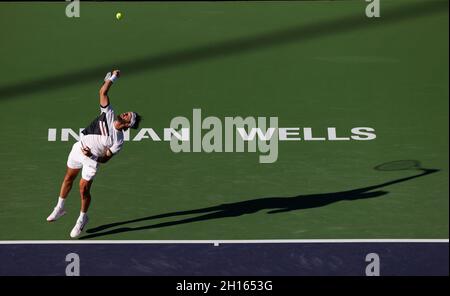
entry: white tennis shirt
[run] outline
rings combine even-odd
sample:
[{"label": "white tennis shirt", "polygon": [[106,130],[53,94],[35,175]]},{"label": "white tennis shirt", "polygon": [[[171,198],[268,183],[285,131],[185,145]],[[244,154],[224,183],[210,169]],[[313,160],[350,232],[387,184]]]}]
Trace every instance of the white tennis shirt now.
[{"label": "white tennis shirt", "polygon": [[80,141],[83,147],[89,147],[92,154],[98,157],[104,156],[108,149],[114,154],[118,153],[122,148],[124,141],[124,136],[122,130],[117,130],[114,126],[115,115],[114,111],[110,105],[104,107],[100,106],[100,115],[92,121],[90,125],[83,130],[80,139]]}]

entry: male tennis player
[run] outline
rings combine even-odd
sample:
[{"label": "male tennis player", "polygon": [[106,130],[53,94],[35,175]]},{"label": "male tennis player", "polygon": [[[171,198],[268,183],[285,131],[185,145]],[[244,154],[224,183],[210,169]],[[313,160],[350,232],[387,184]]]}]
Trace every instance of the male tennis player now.
[{"label": "male tennis player", "polygon": [[65,214],[64,206],[65,200],[72,187],[73,182],[81,169],[82,177],[79,184],[81,199],[81,208],[80,215],[75,225],[70,234],[72,238],[78,237],[85,227],[88,222],[87,212],[91,201],[90,188],[99,166],[99,163],[106,163],[116,154],[121,150],[124,140],[123,132],[130,128],[137,129],[141,118],[136,112],[128,112],[120,114],[116,117],[109,100],[108,91],[112,84],[120,77],[120,70],[114,70],[111,75],[109,71],[99,92],[101,114],[87,127],[83,130],[79,141],[74,144],[67,160],[67,170],[61,186],[58,202],[52,213],[48,216],[47,221],[51,222],[56,220]]}]

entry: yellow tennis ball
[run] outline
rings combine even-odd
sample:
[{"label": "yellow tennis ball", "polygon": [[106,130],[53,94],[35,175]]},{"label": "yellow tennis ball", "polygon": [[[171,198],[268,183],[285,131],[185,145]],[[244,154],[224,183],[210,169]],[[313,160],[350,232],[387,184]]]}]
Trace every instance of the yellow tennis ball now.
[{"label": "yellow tennis ball", "polygon": [[116,19],[120,20],[123,16],[122,17],[122,13],[118,12],[117,14],[116,12]]}]

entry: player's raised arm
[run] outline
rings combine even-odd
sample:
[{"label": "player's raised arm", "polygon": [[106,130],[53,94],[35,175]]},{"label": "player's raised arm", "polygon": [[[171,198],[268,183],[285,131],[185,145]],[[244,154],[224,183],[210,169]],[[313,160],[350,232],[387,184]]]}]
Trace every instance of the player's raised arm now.
[{"label": "player's raised arm", "polygon": [[120,71],[118,70],[114,70],[111,75],[110,71],[107,75],[106,75],[104,84],[102,86],[99,91],[100,105],[100,106],[104,107],[108,106],[110,102],[109,101],[108,93],[109,89],[113,83],[120,75]]}]

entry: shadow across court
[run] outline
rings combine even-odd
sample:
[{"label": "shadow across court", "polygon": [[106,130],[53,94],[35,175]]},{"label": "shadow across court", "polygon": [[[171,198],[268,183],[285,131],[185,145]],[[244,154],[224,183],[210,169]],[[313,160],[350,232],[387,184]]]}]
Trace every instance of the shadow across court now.
[{"label": "shadow across court", "polygon": [[[374,28],[437,13],[448,13],[448,1],[427,1],[419,3],[410,3],[391,9],[383,9],[382,19],[369,19],[365,15],[363,4],[360,13],[332,19],[331,20],[299,25],[257,35],[226,40],[212,44],[178,50],[166,53],[158,54],[130,60],[124,60],[67,73],[63,73],[20,82],[0,87],[0,99],[10,99],[39,92],[58,89],[63,87],[79,85],[90,82],[94,80],[98,81],[99,77],[103,77],[104,73],[112,68],[119,68],[128,76],[148,71],[154,71],[180,65],[233,55],[256,50],[298,42],[305,42],[315,39],[365,28]],[[39,72],[35,72],[38,77]]]},{"label": "shadow across court", "polygon": [[[266,197],[202,208],[184,211],[172,212],[135,219],[107,224],[87,230],[88,235],[83,236],[79,239],[86,239],[99,237],[126,232],[146,230],[171,226],[202,221],[232,217],[236,217],[257,212],[263,210],[268,210],[267,214],[275,214],[298,210],[302,210],[326,206],[330,204],[342,201],[353,201],[384,196],[390,192],[383,190],[378,190],[387,186],[408,181],[431,174],[438,172],[440,169],[428,169],[420,168],[421,173],[411,176],[398,179],[375,185],[346,191],[327,193],[305,195],[301,195],[290,197]],[[193,214],[202,214],[198,216],[179,220],[137,227],[123,227],[105,231],[111,228],[133,223],[141,222],[170,217],[175,217]]]}]

